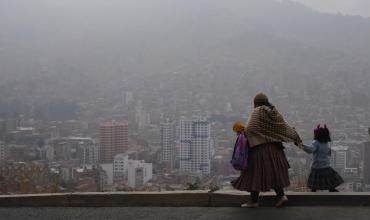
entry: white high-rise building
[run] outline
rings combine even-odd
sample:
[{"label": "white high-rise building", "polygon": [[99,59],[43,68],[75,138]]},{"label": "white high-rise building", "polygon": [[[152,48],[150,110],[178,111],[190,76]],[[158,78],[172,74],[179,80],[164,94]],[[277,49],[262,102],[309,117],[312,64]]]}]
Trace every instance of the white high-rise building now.
[{"label": "white high-rise building", "polygon": [[81,155],[81,161],[82,165],[88,165],[97,164],[99,160],[99,146],[94,142],[80,142],[79,145],[80,145]]},{"label": "white high-rise building", "polygon": [[138,129],[142,129],[149,125],[150,125],[150,114],[145,111],[143,107],[143,104],[141,100],[138,100],[135,107],[135,120],[138,126]]},{"label": "white high-rise building", "polygon": [[332,163],[337,170],[341,172],[344,172],[344,170],[347,166],[347,161],[348,147],[340,146],[336,147],[333,147],[332,150]]},{"label": "white high-rise building", "polygon": [[126,105],[130,104],[131,101],[132,103],[133,99],[133,93],[129,91],[125,93],[124,98],[124,104]]},{"label": "white high-rise building", "polygon": [[173,123],[168,120],[165,122],[161,123],[160,128],[161,126],[161,159],[160,157],[161,162],[167,163],[172,168],[173,168],[175,148],[175,124]]},{"label": "white high-rise building", "polygon": [[128,154],[119,154],[114,157],[113,168],[113,177],[114,183],[120,183],[124,181],[127,178],[128,166],[129,159]]},{"label": "white high-rise building", "polygon": [[[54,151],[56,157],[61,156],[66,159],[79,159],[82,166],[86,166],[90,165],[97,164],[99,159],[99,147],[95,141],[95,140],[89,137],[69,137],[67,138],[62,138],[54,140]],[[63,149],[55,149],[59,147],[57,146],[62,146]]]},{"label": "white high-rise building", "polygon": [[5,143],[0,141],[0,162],[1,162],[5,161],[6,157],[6,150]]},{"label": "white high-rise building", "polygon": [[145,185],[148,181],[152,179],[152,164],[150,163],[145,163],[144,161],[134,160],[129,160],[128,163],[128,185],[133,188],[141,187]]},{"label": "white high-rise building", "polygon": [[208,121],[204,118],[200,117],[195,117],[192,119],[181,118],[179,126],[180,128],[180,171],[184,172],[199,173],[206,175],[210,175],[211,165],[211,144],[210,125]]},{"label": "white high-rise building", "polygon": [[107,177],[103,177],[107,180],[103,180],[106,182],[106,188],[110,188],[113,184],[113,178],[114,180],[113,173],[113,163],[101,163],[99,164],[101,168],[105,173],[105,176]]}]

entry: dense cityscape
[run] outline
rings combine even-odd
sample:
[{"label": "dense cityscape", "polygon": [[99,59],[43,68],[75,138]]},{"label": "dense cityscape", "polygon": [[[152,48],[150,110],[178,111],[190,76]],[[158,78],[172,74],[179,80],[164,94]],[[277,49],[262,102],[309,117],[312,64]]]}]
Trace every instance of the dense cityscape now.
[{"label": "dense cityscape", "polygon": [[[222,0],[187,1],[175,0],[163,0],[164,7],[154,1],[65,1],[1,1],[0,14],[0,194],[13,194],[79,192],[205,190],[234,190],[229,183],[240,175],[230,164],[236,136],[232,129],[233,122],[240,120],[247,121],[253,106],[253,96],[261,91],[267,94],[271,102],[285,117],[288,123],[296,129],[305,144],[309,145],[313,140],[313,130],[319,123],[328,125],[333,139],[331,165],[346,181],[337,190],[345,192],[370,192],[370,58],[370,19],[366,17],[321,13],[298,3],[287,1],[262,0],[236,1],[232,4]],[[289,173],[291,184],[287,191],[308,192],[307,180],[311,167],[312,157],[292,144],[284,144],[290,166]]]},{"label": "dense cityscape", "polygon": [[[133,92],[124,92],[122,98],[122,103],[116,103],[126,108],[126,112],[114,107],[118,111],[107,118],[102,117],[92,121],[84,120],[48,121],[38,120],[15,114],[3,115],[0,121],[1,144],[0,149],[1,168],[0,173],[0,189],[2,194],[23,193],[67,192],[107,191],[160,191],[194,189],[231,190],[230,181],[238,177],[238,172],[233,169],[230,162],[235,136],[232,131],[232,124],[238,117],[233,115],[232,105],[226,105],[224,112],[210,112],[202,115],[177,117],[163,114],[156,115],[157,109],[145,109],[142,101],[135,99]],[[332,166],[345,178],[345,184],[339,187],[341,191],[370,191],[370,164],[365,160],[369,154],[369,136],[367,127],[350,125],[350,118],[332,119],[332,133],[334,141],[332,145]],[[286,145],[286,153],[291,166],[290,173],[291,184],[289,191],[307,191],[306,183],[309,172],[312,157],[292,145]],[[307,145],[311,142],[311,128],[305,124],[307,120],[302,117],[310,113],[302,110],[286,112],[287,117],[299,131]],[[348,122],[341,127],[333,122],[342,123]],[[91,102],[89,110],[94,109]],[[360,121],[352,123],[359,125]],[[360,115],[367,115],[364,111]],[[323,115],[324,119],[330,115]]]}]

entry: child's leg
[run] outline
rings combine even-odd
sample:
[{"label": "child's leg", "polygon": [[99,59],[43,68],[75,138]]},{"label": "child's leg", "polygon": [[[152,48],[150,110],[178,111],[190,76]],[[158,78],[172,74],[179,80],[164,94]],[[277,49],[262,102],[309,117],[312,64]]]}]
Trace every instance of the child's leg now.
[{"label": "child's leg", "polygon": [[317,189],[313,188],[312,187],[311,192],[316,192],[316,190]]}]

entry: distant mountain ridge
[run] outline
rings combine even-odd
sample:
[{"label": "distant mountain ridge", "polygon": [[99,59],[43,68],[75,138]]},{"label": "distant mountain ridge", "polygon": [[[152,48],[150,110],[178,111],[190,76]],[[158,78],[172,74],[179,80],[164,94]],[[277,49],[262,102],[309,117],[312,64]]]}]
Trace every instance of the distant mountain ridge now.
[{"label": "distant mountain ridge", "polygon": [[[138,88],[145,88],[149,94],[160,88],[179,88],[184,83],[184,89],[195,86],[197,91],[220,94],[225,93],[234,94],[242,88],[248,87],[247,93],[277,87],[283,92],[296,91],[313,95],[320,93],[338,94],[337,90],[342,89],[351,93],[370,94],[369,84],[370,80],[370,19],[353,16],[346,16],[323,14],[314,11],[300,4],[286,2],[280,3],[273,0],[179,0],[107,1],[67,0],[60,3],[44,0],[29,2],[17,0],[0,2],[0,90],[1,94],[16,94],[20,100],[25,96],[40,100],[60,98],[73,100],[93,97],[102,93],[112,93],[120,89],[142,92]],[[0,102],[10,103],[6,97],[1,97]],[[9,80],[15,85],[10,87]],[[221,84],[223,88],[213,86]]]}]

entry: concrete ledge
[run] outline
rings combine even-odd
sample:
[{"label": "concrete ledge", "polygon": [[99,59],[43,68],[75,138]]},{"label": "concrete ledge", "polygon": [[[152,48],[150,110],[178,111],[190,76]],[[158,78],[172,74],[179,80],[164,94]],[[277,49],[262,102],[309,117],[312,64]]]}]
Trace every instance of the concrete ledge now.
[{"label": "concrete ledge", "polygon": [[[218,191],[214,192],[202,191],[171,191],[169,192],[125,192],[103,193],[88,193],[46,194],[12,195],[4,195],[0,196],[0,207],[122,207],[141,206],[164,207],[238,207],[243,203],[249,199],[249,194],[245,192],[233,191]],[[288,206],[370,206],[370,193],[288,193],[289,202]],[[262,193],[260,200],[260,205],[265,206],[273,206],[276,201],[274,193]]]},{"label": "concrete ledge", "polygon": [[175,191],[173,192],[124,192],[102,193],[89,193],[43,194],[11,195],[4,195],[0,196],[0,207],[19,207],[23,206],[34,207],[119,207],[142,206],[176,207],[191,206],[197,206],[204,207],[208,206],[210,197],[207,191]]},{"label": "concrete ledge", "polygon": [[[325,193],[321,192],[313,193],[308,192],[306,193],[292,193],[287,193],[287,195],[289,200],[288,205],[291,206],[370,206],[370,193]],[[241,192],[235,191],[225,192],[219,191],[211,194],[211,200],[210,206],[217,207],[237,207],[249,199],[249,194]],[[275,194],[270,192],[268,193],[261,193],[260,201],[259,202],[261,206],[274,206],[277,201]]]}]

